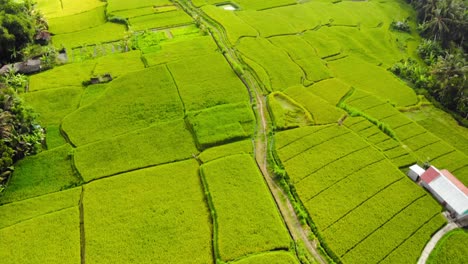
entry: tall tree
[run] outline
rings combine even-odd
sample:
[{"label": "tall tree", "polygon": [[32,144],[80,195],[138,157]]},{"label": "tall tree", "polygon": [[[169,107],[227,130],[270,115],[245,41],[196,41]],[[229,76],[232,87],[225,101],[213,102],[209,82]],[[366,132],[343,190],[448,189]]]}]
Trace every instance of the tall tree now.
[{"label": "tall tree", "polygon": [[20,50],[33,41],[33,39],[35,32],[35,22],[31,15],[32,6],[30,1],[26,1],[22,3],[18,3],[11,0],[0,0],[0,62],[5,63],[12,61],[18,56]]}]

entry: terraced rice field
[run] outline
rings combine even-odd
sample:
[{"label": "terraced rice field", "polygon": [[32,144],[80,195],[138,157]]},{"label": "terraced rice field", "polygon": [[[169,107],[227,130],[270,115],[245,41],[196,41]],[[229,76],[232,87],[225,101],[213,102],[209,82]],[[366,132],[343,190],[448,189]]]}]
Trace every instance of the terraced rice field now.
[{"label": "terraced rice field", "polygon": [[[215,0],[173,1],[163,0],[54,1],[38,0],[37,6],[48,18],[54,47],[67,49],[68,63],[29,77],[29,92],[22,95],[23,99],[39,113],[39,120],[47,132],[44,151],[19,162],[6,190],[0,194],[0,257],[3,263],[186,263],[324,263],[330,259],[337,263],[415,263],[432,234],[446,223],[441,206],[426,192],[403,174],[409,165],[426,162],[449,170],[468,185],[468,132],[431,107],[412,112],[399,111],[420,101],[413,90],[386,69],[402,58],[414,57],[418,41],[412,11],[403,1],[347,1],[235,0],[235,12],[218,7],[227,1]],[[278,181],[299,214],[305,218],[305,227],[290,225],[292,214],[278,201],[263,169],[260,151],[269,151],[269,169],[284,169],[283,181]],[[315,233],[309,237],[322,255],[313,261],[303,255],[302,241],[294,241],[294,234],[309,228]],[[410,34],[389,30],[390,22],[408,18],[413,29]],[[90,79],[110,73],[112,81],[90,85]],[[262,120],[268,125],[263,135]]]}]

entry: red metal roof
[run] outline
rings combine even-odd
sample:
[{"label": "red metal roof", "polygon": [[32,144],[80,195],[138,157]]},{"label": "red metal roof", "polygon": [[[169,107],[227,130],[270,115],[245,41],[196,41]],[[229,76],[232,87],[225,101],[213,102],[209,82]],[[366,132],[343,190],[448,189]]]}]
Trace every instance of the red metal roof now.
[{"label": "red metal roof", "polygon": [[428,184],[432,181],[440,176],[440,172],[434,167],[432,166],[429,168],[422,174],[421,179],[424,182]]},{"label": "red metal roof", "polygon": [[449,180],[455,185],[456,185],[458,189],[459,189],[463,192],[468,196],[468,188],[453,175],[447,170],[443,169],[445,170],[441,170],[441,173]]}]

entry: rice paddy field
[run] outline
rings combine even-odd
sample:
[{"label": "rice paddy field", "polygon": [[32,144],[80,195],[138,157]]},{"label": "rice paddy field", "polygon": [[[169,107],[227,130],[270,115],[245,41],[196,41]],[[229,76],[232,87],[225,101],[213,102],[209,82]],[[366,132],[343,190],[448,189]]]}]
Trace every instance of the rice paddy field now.
[{"label": "rice paddy field", "polygon": [[[409,165],[426,162],[450,171],[468,186],[468,130],[460,126],[446,113],[430,105],[419,106],[422,99],[410,87],[386,69],[403,58],[417,58],[415,50],[419,42],[413,11],[404,1],[352,1],[240,0],[233,2],[218,0],[131,0],[37,0],[37,7],[48,19],[54,47],[67,51],[68,62],[53,69],[29,76],[29,91],[20,97],[39,114],[38,119],[46,132],[43,152],[19,161],[6,189],[0,195],[0,258],[3,263],[269,263],[416,263],[426,243],[447,221],[442,214],[444,209],[431,195],[405,175]],[[277,199],[259,159],[259,151],[268,151],[268,168],[285,170],[282,181],[276,182],[304,219],[303,227],[293,227],[288,223],[290,216]],[[466,239],[466,233],[460,231],[445,239],[431,258],[432,263],[444,263],[445,259],[463,256],[463,248],[445,246]],[[295,241],[293,228],[310,229],[314,232],[306,236],[317,246],[315,258],[305,258],[299,241]],[[390,30],[390,22],[408,19],[413,31],[405,33]],[[91,82],[105,75],[112,79],[101,83]],[[266,135],[261,134],[263,120],[267,124]]]}]

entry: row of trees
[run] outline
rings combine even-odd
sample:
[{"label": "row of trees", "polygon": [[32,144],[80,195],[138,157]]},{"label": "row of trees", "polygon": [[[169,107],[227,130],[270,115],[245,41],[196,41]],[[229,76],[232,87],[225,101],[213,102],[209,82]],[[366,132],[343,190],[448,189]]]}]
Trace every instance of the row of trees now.
[{"label": "row of trees", "polygon": [[468,36],[468,15],[465,1],[460,0],[408,0],[417,11],[418,28],[424,39],[418,48],[419,54],[426,64],[424,67],[414,61],[409,60],[398,63],[391,68],[393,72],[414,83],[417,88],[424,88],[443,106],[452,111],[460,122],[466,125],[468,124],[468,83],[466,79],[468,68],[466,63],[467,57],[466,53],[468,46],[464,38]]},{"label": "row of trees", "polygon": [[[28,155],[37,153],[41,148],[41,143],[44,137],[43,129],[37,124],[35,115],[31,109],[27,108],[17,94],[16,90],[24,87],[27,81],[25,76],[16,74],[11,71],[5,75],[0,77],[0,193],[4,185],[14,168],[14,163]],[[0,65],[18,61],[33,49],[34,38],[37,33],[43,30],[47,29],[47,25],[41,14],[35,11],[31,0],[26,0],[22,2],[10,0],[0,0]]]}]

